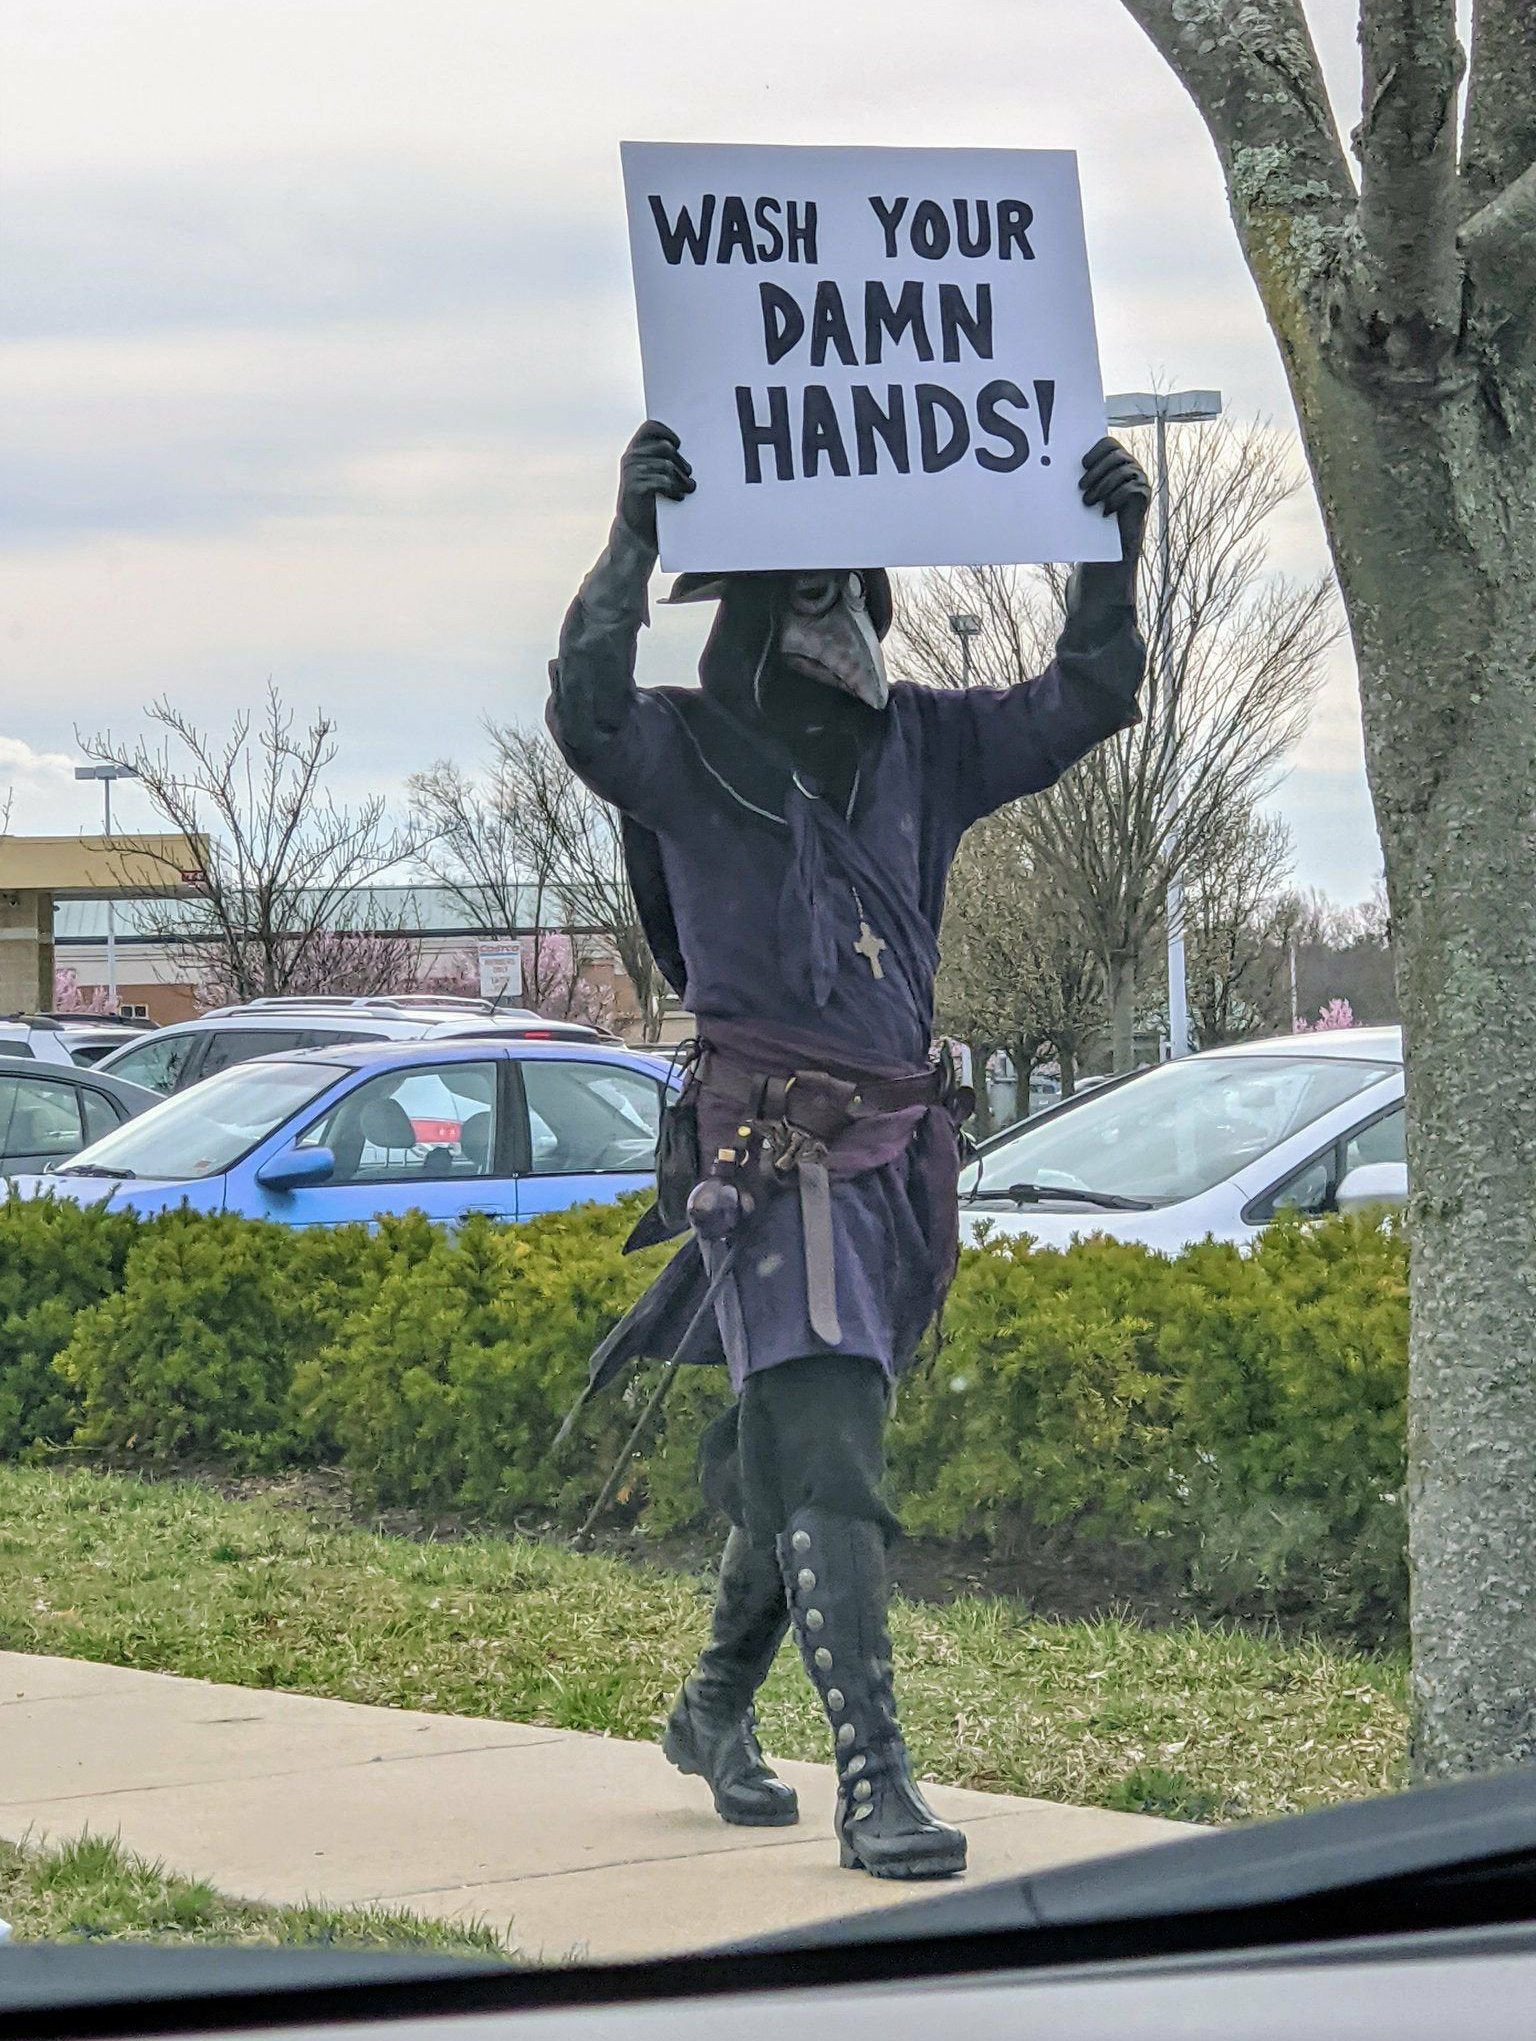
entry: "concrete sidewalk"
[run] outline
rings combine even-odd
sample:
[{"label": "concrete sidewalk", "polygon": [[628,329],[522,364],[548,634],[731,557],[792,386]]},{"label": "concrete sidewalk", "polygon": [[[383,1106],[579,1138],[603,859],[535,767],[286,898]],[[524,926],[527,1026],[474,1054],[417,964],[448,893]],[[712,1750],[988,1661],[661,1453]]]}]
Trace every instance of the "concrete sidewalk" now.
[{"label": "concrete sidewalk", "polygon": [[[798,1763],[781,1767],[802,1796],[801,1826],[776,1832],[729,1829],[716,1819],[702,1784],[677,1776],[652,1746],[490,1720],[400,1711],[176,1678],[71,1660],[0,1652],[0,1836],[64,1839],[88,1828],[237,1896],[277,1901],[377,1902],[440,1918],[485,1918],[526,1955],[625,1957],[680,1951],[933,1894],[935,1885],[898,1886],[838,1870],[832,1832],[832,1770]],[[938,1787],[934,1807],[969,1831],[972,1882],[1122,1850],[1188,1832],[1170,1822]]]}]

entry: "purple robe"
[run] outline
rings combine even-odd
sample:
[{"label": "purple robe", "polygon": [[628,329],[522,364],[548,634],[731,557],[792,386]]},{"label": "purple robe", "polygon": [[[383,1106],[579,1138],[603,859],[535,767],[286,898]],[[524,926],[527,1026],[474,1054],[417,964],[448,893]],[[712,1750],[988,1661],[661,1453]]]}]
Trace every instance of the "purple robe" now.
[{"label": "purple robe", "polygon": [[[551,676],[550,728],[573,771],[621,812],[648,930],[659,895],[674,975],[704,1038],[740,1030],[799,1051],[798,1066],[889,1077],[923,1071],[929,1065],[939,930],[949,869],[965,829],[1008,802],[1044,790],[1101,740],[1135,722],[1145,653],[1130,604],[1090,604],[1068,617],[1053,661],[1041,678],[1010,688],[948,689],[898,682],[860,761],[850,800],[840,813],[768,738],[739,721],[739,700],[709,689],[722,658],[740,660],[744,649],[710,641],[702,690],[636,688],[632,669],[651,557],[619,527],[610,550],[569,611]],[[809,1324],[798,1199],[783,1192],[763,1200],[738,1237],[734,1272],[717,1301],[720,1340],[737,1388],[747,1374],[808,1353],[834,1351],[874,1358],[893,1376],[910,1363],[949,1271],[939,1266],[954,1230],[952,1171],[948,1212],[934,1211],[933,1170],[919,1167],[919,1152],[937,1133],[920,1109],[900,1128],[895,1155],[835,1147],[830,1162],[840,1347],[830,1349]],[[680,1299],[697,1299],[699,1283],[669,1270]],[[661,1315],[674,1338],[688,1318],[683,1303]],[[653,1329],[643,1351],[669,1353]]]}]

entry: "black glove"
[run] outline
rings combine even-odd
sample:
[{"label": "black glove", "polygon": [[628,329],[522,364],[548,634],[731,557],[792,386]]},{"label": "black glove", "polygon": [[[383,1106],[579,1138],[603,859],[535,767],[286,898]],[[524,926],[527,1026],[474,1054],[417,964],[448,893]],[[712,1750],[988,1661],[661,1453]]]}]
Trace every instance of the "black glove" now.
[{"label": "black glove", "polygon": [[1104,516],[1118,517],[1125,561],[1134,562],[1139,554],[1152,493],[1149,478],[1134,457],[1115,439],[1105,436],[1084,457],[1080,486],[1085,504],[1102,506]]},{"label": "black glove", "polygon": [[682,456],[677,435],[662,424],[649,420],[638,429],[621,458],[618,515],[627,529],[653,551],[657,548],[656,498],[659,494],[680,502],[696,488],[690,463]]}]

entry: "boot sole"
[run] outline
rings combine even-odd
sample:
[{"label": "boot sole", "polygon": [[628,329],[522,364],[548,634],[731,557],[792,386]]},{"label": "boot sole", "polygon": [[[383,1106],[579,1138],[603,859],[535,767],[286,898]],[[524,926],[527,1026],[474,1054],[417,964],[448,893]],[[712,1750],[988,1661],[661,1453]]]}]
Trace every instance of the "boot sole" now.
[{"label": "boot sole", "polygon": [[900,1882],[910,1882],[951,1878],[963,1874],[967,1868],[967,1850],[963,1847],[945,1857],[933,1857],[901,1864],[874,1865],[864,1860],[853,1846],[843,1839],[840,1844],[840,1868],[860,1871],[877,1879]]},{"label": "boot sole", "polygon": [[[797,1802],[792,1800],[781,1813],[746,1815],[723,1808],[712,1790],[712,1797],[717,1815],[727,1825],[749,1827],[774,1828],[798,1825],[800,1811]],[[700,1778],[708,1782],[708,1774],[688,1744],[669,1729],[662,1739],[662,1755],[684,1776]]]}]

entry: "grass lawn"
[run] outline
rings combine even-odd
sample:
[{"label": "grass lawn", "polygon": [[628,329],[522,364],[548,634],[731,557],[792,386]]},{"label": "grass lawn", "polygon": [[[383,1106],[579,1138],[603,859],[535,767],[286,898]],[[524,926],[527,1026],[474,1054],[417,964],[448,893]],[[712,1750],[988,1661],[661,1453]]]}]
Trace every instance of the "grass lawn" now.
[{"label": "grass lawn", "polygon": [[381,1909],[267,1905],[228,1898],[204,1882],[175,1876],[104,1836],[86,1836],[38,1849],[0,1841],[0,1917],[10,1921],[17,1940],[68,1940],[287,1945],[420,1951],[482,1958],[507,1957],[507,1949],[490,1928],[436,1922]]},{"label": "grass lawn", "polygon": [[[328,1528],[270,1502],[232,1502],[196,1484],[0,1467],[0,1646],[352,1700],[651,1738],[705,1632],[705,1583],[536,1544],[488,1539],[439,1546]],[[923,1774],[958,1785],[1211,1821],[1275,1813],[1395,1789],[1406,1767],[1405,1672],[1396,1663],[1191,1625],[1157,1632],[1128,1622],[1060,1624],[1030,1619],[1014,1603],[972,1600],[943,1607],[898,1603],[893,1621],[907,1737]],[[802,1671],[786,1649],[761,1698],[762,1741],[780,1757],[827,1759],[828,1737]]]}]

